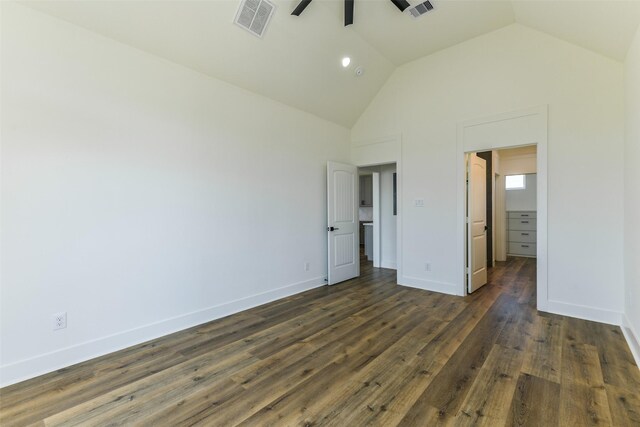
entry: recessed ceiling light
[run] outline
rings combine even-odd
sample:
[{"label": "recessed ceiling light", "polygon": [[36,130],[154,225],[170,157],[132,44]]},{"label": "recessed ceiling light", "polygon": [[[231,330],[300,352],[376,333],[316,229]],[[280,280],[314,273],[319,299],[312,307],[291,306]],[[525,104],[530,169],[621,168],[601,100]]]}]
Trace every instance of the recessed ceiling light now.
[{"label": "recessed ceiling light", "polygon": [[341,62],[343,67],[346,68],[350,65],[351,59],[350,57],[343,57]]}]

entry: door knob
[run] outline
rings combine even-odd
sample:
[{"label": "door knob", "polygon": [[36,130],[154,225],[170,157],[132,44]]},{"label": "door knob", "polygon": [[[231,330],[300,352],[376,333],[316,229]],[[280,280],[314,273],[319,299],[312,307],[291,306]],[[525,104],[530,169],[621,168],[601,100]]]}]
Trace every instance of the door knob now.
[{"label": "door knob", "polygon": [[337,227],[327,227],[328,232],[329,231],[333,231],[338,230],[340,229]]}]

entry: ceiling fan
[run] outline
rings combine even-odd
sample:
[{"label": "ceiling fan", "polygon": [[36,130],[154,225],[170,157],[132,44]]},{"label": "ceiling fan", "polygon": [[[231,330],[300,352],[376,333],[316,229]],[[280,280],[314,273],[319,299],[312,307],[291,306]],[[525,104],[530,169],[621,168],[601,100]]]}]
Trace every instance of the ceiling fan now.
[{"label": "ceiling fan", "polygon": [[[344,3],[345,6],[344,11],[344,25],[347,26],[353,24],[354,6],[354,0],[345,0]],[[292,15],[299,16],[311,2],[313,0],[301,0],[297,7],[293,10]],[[389,0],[403,13],[410,5],[408,1],[404,0]]]}]

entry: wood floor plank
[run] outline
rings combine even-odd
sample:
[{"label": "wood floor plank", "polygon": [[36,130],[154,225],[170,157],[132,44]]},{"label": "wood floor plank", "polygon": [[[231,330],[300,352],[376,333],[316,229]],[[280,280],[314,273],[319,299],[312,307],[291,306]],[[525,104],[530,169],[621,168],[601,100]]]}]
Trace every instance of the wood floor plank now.
[{"label": "wood floor plank", "polygon": [[317,424],[326,425],[365,425],[378,424],[382,422],[377,417],[382,417],[387,410],[387,402],[391,401],[403,385],[402,379],[407,372],[415,367],[415,360],[418,351],[427,341],[441,330],[445,322],[434,317],[429,317],[389,347],[371,363],[350,378],[346,383],[339,395],[333,395],[331,400],[326,401],[317,411],[309,411],[307,421]]},{"label": "wood floor plank", "polygon": [[623,427],[640,426],[640,389],[627,389],[609,385],[604,385],[607,393],[612,422],[616,426]]},{"label": "wood floor plank", "polygon": [[593,387],[579,383],[569,382],[564,382],[561,384],[560,397],[560,411],[559,416],[562,425],[573,426],[611,426],[612,423],[606,391],[604,387]]},{"label": "wood floor plank", "polygon": [[597,348],[594,346],[586,344],[580,344],[573,342],[566,342],[563,347],[562,360],[562,382],[566,381],[585,385],[589,386],[602,388],[604,384]]},{"label": "wood floor plank", "polygon": [[[534,327],[534,312],[525,306],[519,306],[507,320],[496,340],[496,343],[504,347],[521,351],[525,350],[526,346],[532,339],[531,335]],[[518,304],[521,304],[518,298]]]},{"label": "wood floor plank", "polygon": [[489,284],[465,298],[397,286],[394,270],[376,269],[364,261],[359,278],[337,285],[317,288],[60,370],[0,390],[0,426],[116,425],[227,426],[237,425],[418,426],[504,425],[569,426],[597,425],[640,426],[640,372],[618,327],[536,311],[536,259],[511,258],[489,269]]},{"label": "wood floor plank", "polygon": [[507,320],[518,307],[517,300],[510,296],[503,294],[496,301],[492,307],[447,362],[406,415],[407,420],[419,420],[424,416],[422,412],[424,407],[434,407],[438,409],[441,416],[451,416],[456,414],[479,372]]},{"label": "wood floor plank", "polygon": [[593,329],[597,332],[596,345],[604,382],[607,384],[623,388],[631,388],[640,383],[640,369],[636,366],[634,358],[625,339],[619,326],[602,324],[595,324]]},{"label": "wood floor plank", "polygon": [[254,325],[250,328],[246,328],[239,333],[233,334],[234,330],[222,337],[216,337],[189,347],[180,351],[181,354],[188,357],[196,357],[225,345],[242,340],[255,346],[262,344],[267,344],[279,340],[281,336],[294,330],[303,331],[310,327],[322,319],[343,315],[348,315],[362,306],[358,300],[349,300],[339,299],[328,302],[325,306],[318,306],[303,313],[297,313],[292,317],[285,317],[280,321],[272,324]]},{"label": "wood floor plank", "polygon": [[569,342],[574,342],[580,344],[587,344],[597,346],[597,337],[595,333],[598,323],[569,317],[562,317],[563,322],[565,323],[564,334],[564,341]]},{"label": "wood floor plank", "polygon": [[[296,356],[284,362],[281,354],[276,360],[284,369],[273,369],[272,364],[254,363],[248,367],[254,369],[257,365],[261,379],[251,382],[250,378],[234,376],[243,386],[251,386],[251,393],[244,393],[233,401],[239,401],[237,405],[231,404],[220,407],[211,407],[198,413],[198,420],[205,419],[210,415],[209,410],[215,409],[216,418],[225,424],[233,419],[240,419],[251,414],[251,408],[259,409],[258,405],[267,403],[271,400],[274,387],[286,389],[295,385],[316,370],[340,357],[342,347],[333,345],[327,346],[320,351],[310,354],[305,358],[299,360],[297,356],[307,353],[303,348],[313,349],[312,340],[301,342],[299,346],[292,347],[292,351],[284,350]],[[369,326],[373,331],[378,329],[379,325],[373,324]],[[265,375],[264,366],[270,370],[272,375]],[[382,317],[378,311],[375,322],[379,322]],[[195,422],[195,418],[191,417],[182,421]],[[355,332],[356,337],[365,331],[361,329]],[[404,304],[401,297],[397,299],[399,305]]]},{"label": "wood floor plank", "polygon": [[45,419],[46,425],[78,425],[88,423],[95,425],[101,425],[112,423],[124,425],[132,423],[137,417],[144,416],[146,410],[151,411],[181,400],[184,395],[200,387],[219,387],[224,384],[228,374],[258,360],[233,349],[223,354],[206,354],[122,387],[61,412]]},{"label": "wood floor plank", "polygon": [[220,406],[243,393],[246,390],[231,380],[227,380],[214,387],[208,387],[199,389],[192,393],[187,394],[180,399],[166,402],[157,410],[141,414],[140,419],[134,424],[148,426],[188,426],[192,425],[208,413],[214,411]]},{"label": "wood floor plank", "polygon": [[[402,419],[442,368],[464,340],[473,330],[495,301],[500,292],[486,291],[476,294],[476,298],[465,306],[464,310],[457,315],[454,320],[445,325],[433,338],[427,341],[412,359],[414,364],[405,372],[398,372],[398,377],[385,393],[381,394],[378,401],[372,400],[371,405],[382,409],[376,413],[372,413],[363,424],[394,425],[401,423]],[[429,406],[427,409],[430,415],[438,414],[439,410],[431,411]],[[436,424],[441,422],[437,419],[433,419],[429,422]],[[450,419],[445,413],[444,419]]]},{"label": "wood floor plank", "polygon": [[[345,347],[344,351],[339,360],[310,377],[306,381],[291,389],[271,402],[258,412],[241,424],[246,425],[277,423],[283,425],[292,425],[312,422],[307,417],[310,408],[322,406],[326,400],[331,400],[331,395],[341,395],[349,375],[364,368],[386,350],[390,342],[394,342],[419,324],[423,319],[415,312],[410,312],[405,316],[401,316],[395,321],[380,325],[379,329],[350,342]],[[326,393],[328,389],[332,389],[332,394]]]},{"label": "wood floor plank", "polygon": [[510,403],[514,395],[524,355],[523,351],[505,347],[495,344],[492,349],[467,395],[458,414],[458,425],[480,425],[491,426],[503,424],[509,416]]},{"label": "wood floor plank", "polygon": [[534,318],[532,327],[531,338],[528,343],[522,369],[523,372],[558,383],[560,383],[561,366],[562,361],[563,323],[563,318],[553,315],[546,317],[538,316]]},{"label": "wood floor plank", "polygon": [[533,376],[529,374],[520,374],[509,410],[509,415],[505,424],[509,426],[559,426],[560,384]]},{"label": "wood floor plank", "polygon": [[[99,365],[94,367],[96,371],[92,376],[84,376],[76,383],[41,387],[40,393],[34,393],[34,398],[30,400],[24,400],[14,406],[8,405],[0,410],[0,425],[24,425],[60,412],[94,398],[97,398],[115,389],[148,377],[176,365],[185,359],[171,352],[167,353],[159,357],[152,355],[147,358],[143,356],[135,363],[126,363],[113,367],[110,371],[106,368]],[[90,370],[92,366],[82,366],[81,371]],[[1,401],[8,394],[3,392]],[[33,405],[34,400],[39,405]]]},{"label": "wood floor plank", "polygon": [[[215,417],[215,424],[220,425],[232,425],[251,415],[273,399],[274,390],[288,389],[303,381],[312,373],[339,358],[344,346],[337,342],[333,342],[322,349],[312,353],[292,365],[285,365],[282,370],[271,372],[263,376],[261,380],[247,387],[232,379],[235,388],[236,384],[240,390],[223,400],[215,399],[216,405],[211,405],[198,394],[194,393],[187,395],[185,399],[190,399],[194,405],[194,409],[187,411],[181,410],[171,415],[173,425],[195,425],[200,423],[207,425],[212,423],[211,417]],[[151,425],[154,420],[162,420],[155,414],[145,418],[145,423]]]},{"label": "wood floor plank", "polygon": [[[383,329],[392,321],[396,313],[390,314],[386,320],[384,314],[370,318],[365,322],[345,331],[327,344],[322,346],[312,339],[308,341],[299,343],[294,352],[286,351],[282,354],[275,355],[274,364],[261,361],[235,374],[233,379],[247,389],[247,392],[219,408],[215,408],[215,414],[204,411],[199,414],[199,421],[205,420],[208,416],[215,415],[216,421],[225,424],[236,422],[250,416],[272,401],[274,397],[274,390],[288,390],[306,380],[311,376],[327,366],[343,360],[347,345],[361,337],[370,336]],[[311,348],[316,350],[300,359],[298,353],[306,354]],[[404,301],[400,301],[398,305],[404,305]]]},{"label": "wood floor plank", "polygon": [[374,304],[348,317],[337,322],[332,326],[306,337],[291,345],[235,374],[233,378],[240,384],[246,386],[261,380],[267,373],[282,369],[283,365],[294,363],[311,353],[339,339],[348,340],[350,335],[355,336],[366,333],[368,328],[376,328],[380,319],[384,317],[386,313],[390,311],[394,313],[406,306],[406,302],[402,298],[401,292],[389,301],[387,300]]}]

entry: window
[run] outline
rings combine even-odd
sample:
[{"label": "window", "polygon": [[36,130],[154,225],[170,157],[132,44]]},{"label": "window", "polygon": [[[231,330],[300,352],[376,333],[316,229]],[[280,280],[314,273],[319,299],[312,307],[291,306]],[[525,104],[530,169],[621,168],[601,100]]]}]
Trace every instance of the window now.
[{"label": "window", "polygon": [[525,179],[525,175],[508,175],[510,176],[506,176],[506,190],[520,190],[525,189],[525,185],[526,181]]}]

